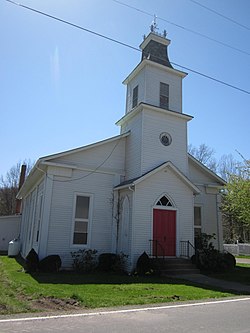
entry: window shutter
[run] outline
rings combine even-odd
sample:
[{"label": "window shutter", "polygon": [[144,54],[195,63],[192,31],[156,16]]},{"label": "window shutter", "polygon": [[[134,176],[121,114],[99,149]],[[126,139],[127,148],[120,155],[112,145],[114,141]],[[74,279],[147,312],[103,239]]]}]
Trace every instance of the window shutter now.
[{"label": "window shutter", "polygon": [[165,109],[169,109],[169,85],[161,82],[160,85],[160,107]]}]

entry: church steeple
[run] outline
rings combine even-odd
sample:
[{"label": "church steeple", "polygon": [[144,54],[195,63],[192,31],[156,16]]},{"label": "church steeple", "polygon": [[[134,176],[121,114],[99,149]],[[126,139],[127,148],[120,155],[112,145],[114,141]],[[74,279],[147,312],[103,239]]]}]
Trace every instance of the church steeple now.
[{"label": "church steeple", "polygon": [[167,48],[171,41],[166,38],[166,33],[162,35],[157,33],[153,28],[150,33],[144,40],[140,46],[142,53],[142,58],[140,62],[123,82],[127,87],[126,110],[125,115],[117,123],[121,128],[121,134],[130,131],[126,146],[126,178],[129,179],[140,176],[167,161],[171,161],[178,169],[186,175],[188,171],[187,160],[187,123],[192,117],[182,113],[182,80],[187,74],[175,69],[171,66],[167,53]]},{"label": "church steeple", "polygon": [[128,113],[141,103],[147,104],[172,111],[182,113],[182,80],[187,74],[172,67],[168,57],[167,48],[170,43],[170,40],[166,38],[166,32],[160,34],[156,32],[154,27],[141,44],[140,47],[142,51],[142,57],[140,62],[124,81],[127,86],[126,115]]}]

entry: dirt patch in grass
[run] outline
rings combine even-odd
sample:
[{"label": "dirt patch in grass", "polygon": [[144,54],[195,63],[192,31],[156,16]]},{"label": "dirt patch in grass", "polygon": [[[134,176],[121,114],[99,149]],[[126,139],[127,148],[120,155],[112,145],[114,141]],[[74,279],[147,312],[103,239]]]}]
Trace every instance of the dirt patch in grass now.
[{"label": "dirt patch in grass", "polygon": [[4,304],[0,304],[0,314],[3,313],[7,312],[7,306]]},{"label": "dirt patch in grass", "polygon": [[45,296],[43,296],[38,299],[33,299],[30,297],[25,297],[29,304],[30,309],[33,309],[31,310],[37,312],[41,311],[43,312],[52,311],[65,311],[78,310],[83,307],[80,302],[74,299],[70,298],[66,299],[62,299],[53,297]]},{"label": "dirt patch in grass", "polygon": [[61,299],[50,297],[43,297],[41,298],[36,300],[32,300],[32,308],[38,310],[45,310],[49,311],[49,310],[53,311],[60,310],[60,311],[73,310],[79,309],[81,306],[79,302],[75,300],[71,299]]}]

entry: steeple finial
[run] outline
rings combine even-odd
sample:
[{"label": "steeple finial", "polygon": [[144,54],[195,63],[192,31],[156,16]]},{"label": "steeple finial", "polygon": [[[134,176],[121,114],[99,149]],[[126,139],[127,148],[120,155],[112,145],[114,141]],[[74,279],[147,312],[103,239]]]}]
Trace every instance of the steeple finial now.
[{"label": "steeple finial", "polygon": [[151,24],[150,28],[151,32],[156,33],[156,30],[158,30],[157,21],[156,23],[157,17],[158,16],[154,15],[154,19]]}]

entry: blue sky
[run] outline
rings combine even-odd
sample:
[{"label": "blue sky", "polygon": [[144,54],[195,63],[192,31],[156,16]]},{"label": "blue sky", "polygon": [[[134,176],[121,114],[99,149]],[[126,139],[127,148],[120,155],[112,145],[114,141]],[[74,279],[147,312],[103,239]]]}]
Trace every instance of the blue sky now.
[{"label": "blue sky", "polygon": [[[109,41],[14,5],[4,0],[0,0],[0,35],[1,55],[0,68],[1,116],[0,139],[1,154],[0,175],[4,175],[14,165],[21,160],[28,159],[34,161],[40,157],[85,145],[119,134],[119,128],[114,124],[125,113],[125,86],[121,83],[140,61],[140,53],[136,51]],[[171,43],[169,50],[170,61],[185,66],[246,90],[250,91],[250,0],[196,0],[202,4],[249,27],[248,29],[239,26],[201,7],[189,0],[120,0],[125,3],[152,14],[151,16],[121,5],[112,0],[18,0],[22,4],[39,10],[136,47],[142,42],[144,34],[148,34],[154,13],[159,17],[157,21],[160,33],[166,28]],[[183,112],[195,117],[189,124],[188,136],[189,142],[195,146],[205,143],[216,151],[216,157],[231,153],[238,159],[237,149],[246,158],[250,158],[249,131],[250,118],[249,113],[250,95],[230,88],[191,73],[184,79],[183,90]],[[168,23],[162,19],[175,23],[208,36],[243,51],[241,52],[221,45]]]}]

